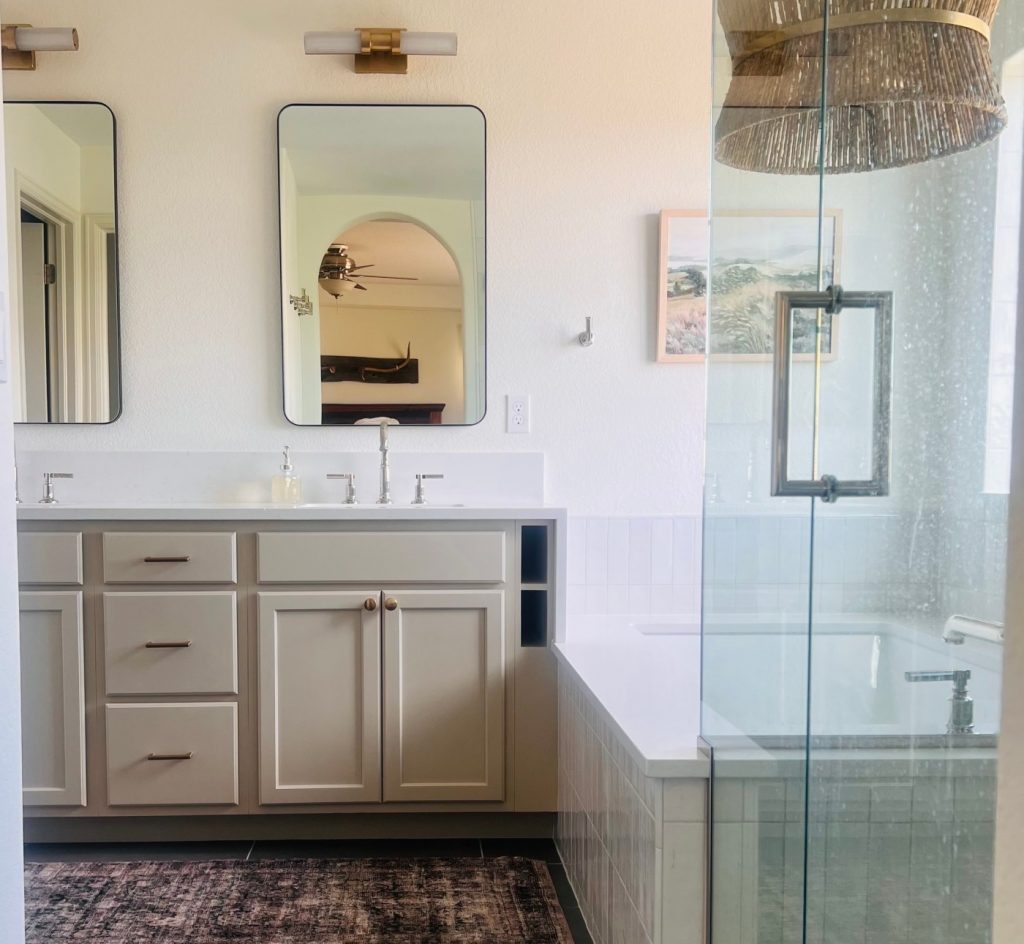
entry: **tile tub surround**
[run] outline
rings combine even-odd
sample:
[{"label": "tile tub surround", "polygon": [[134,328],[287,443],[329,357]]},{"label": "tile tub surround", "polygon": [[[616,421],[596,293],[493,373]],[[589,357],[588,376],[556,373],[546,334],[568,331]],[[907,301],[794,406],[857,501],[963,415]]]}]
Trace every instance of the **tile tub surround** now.
[{"label": "tile tub surround", "polygon": [[559,805],[557,844],[583,914],[596,944],[700,944],[704,939],[706,863],[706,778],[664,778],[645,776],[615,727],[609,724],[597,701],[571,671],[559,667]]},{"label": "tile tub surround", "polygon": [[[995,820],[995,751],[963,751],[963,759],[946,751],[909,753],[897,750],[852,759],[823,751],[811,764],[809,825],[807,829],[808,944],[892,944],[984,944],[991,941],[992,873]],[[745,944],[800,944],[803,888],[805,788],[800,760],[774,764],[717,750],[713,836],[714,872],[725,877],[713,885],[716,940]]]},{"label": "tile tub surround", "polygon": [[[780,503],[711,504],[707,516],[647,517],[570,517],[568,528],[568,614],[698,615],[703,597],[707,612],[715,614],[805,614],[808,596],[810,525],[807,507]],[[818,613],[886,613],[934,618],[938,627],[954,611],[989,619],[1002,619],[1005,571],[1006,525],[1005,497],[983,496],[955,518],[930,508],[844,504],[837,511],[819,506],[816,512],[815,608]]]},{"label": "tile tub surround", "polygon": [[573,614],[698,614],[700,610],[701,554],[701,516],[673,517],[570,517],[568,530],[568,613]]}]

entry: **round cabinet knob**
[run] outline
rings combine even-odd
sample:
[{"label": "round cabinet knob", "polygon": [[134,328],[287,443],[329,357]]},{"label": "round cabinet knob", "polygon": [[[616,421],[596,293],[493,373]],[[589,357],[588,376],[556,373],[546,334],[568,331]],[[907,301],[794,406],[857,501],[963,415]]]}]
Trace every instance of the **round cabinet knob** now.
[{"label": "round cabinet knob", "polygon": [[376,598],[371,597],[366,599],[364,603],[364,609],[371,612],[376,610],[378,603]]},{"label": "round cabinet knob", "polygon": [[390,611],[394,611],[398,608],[399,604],[397,600],[393,598],[389,598],[385,600],[384,606],[386,610]]}]

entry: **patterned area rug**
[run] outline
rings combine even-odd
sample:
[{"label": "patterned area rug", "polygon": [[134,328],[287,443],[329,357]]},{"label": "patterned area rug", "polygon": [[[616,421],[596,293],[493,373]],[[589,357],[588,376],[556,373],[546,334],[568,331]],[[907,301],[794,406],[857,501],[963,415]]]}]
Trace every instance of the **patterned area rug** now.
[{"label": "patterned area rug", "polygon": [[571,944],[571,936],[544,863],[520,858],[302,860],[26,864],[26,937],[29,944],[84,942],[91,944],[289,944],[427,944]]}]

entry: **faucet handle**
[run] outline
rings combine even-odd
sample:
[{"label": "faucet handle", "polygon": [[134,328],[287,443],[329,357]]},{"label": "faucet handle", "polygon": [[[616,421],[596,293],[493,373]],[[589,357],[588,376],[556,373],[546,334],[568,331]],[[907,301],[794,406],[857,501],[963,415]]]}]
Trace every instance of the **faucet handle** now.
[{"label": "faucet handle", "polygon": [[358,504],[356,496],[355,485],[356,477],[354,473],[329,473],[325,475],[328,480],[347,480],[346,496],[343,504],[352,505]]},{"label": "faucet handle", "polygon": [[423,484],[425,480],[440,480],[445,478],[444,474],[436,473],[417,473],[416,476],[417,483],[415,496],[412,503],[418,505],[427,504]]},{"label": "faucet handle", "polygon": [[44,496],[40,499],[39,503],[46,504],[55,504],[59,501],[55,498],[53,482],[54,479],[74,479],[73,473],[49,472],[43,473],[44,483]]}]

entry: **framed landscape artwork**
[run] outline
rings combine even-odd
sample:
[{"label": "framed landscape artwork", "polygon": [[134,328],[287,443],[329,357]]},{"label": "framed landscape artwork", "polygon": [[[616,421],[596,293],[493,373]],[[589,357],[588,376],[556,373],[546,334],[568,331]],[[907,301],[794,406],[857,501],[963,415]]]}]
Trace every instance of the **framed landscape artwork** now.
[{"label": "framed landscape artwork", "polygon": [[[659,287],[658,362],[693,362],[705,358],[708,333],[707,319],[709,286],[715,302],[710,331],[710,353],[714,359],[768,361],[773,353],[776,294],[781,291],[818,290],[819,231],[815,211],[758,211],[715,215],[714,246],[710,249],[711,231],[704,210],[664,210],[661,215],[661,253]],[[840,218],[838,211],[825,211],[821,235],[822,287],[839,282]],[[798,312],[794,318],[794,347],[798,359],[814,359],[817,331],[815,312]],[[825,361],[836,357],[837,329],[829,317],[823,327],[822,351]],[[715,254],[709,271],[708,258]]]}]

